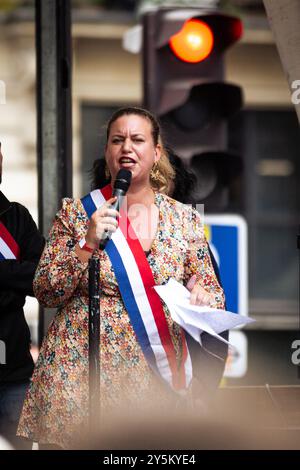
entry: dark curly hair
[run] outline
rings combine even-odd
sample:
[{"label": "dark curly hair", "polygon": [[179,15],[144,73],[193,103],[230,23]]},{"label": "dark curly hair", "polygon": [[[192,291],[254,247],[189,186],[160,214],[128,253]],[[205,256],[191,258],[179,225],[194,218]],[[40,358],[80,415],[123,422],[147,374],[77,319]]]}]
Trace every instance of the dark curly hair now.
[{"label": "dark curly hair", "polygon": [[165,147],[168,154],[169,160],[175,172],[175,177],[173,183],[173,188],[169,195],[176,200],[183,203],[187,204],[191,204],[195,203],[193,195],[197,180],[196,176],[193,172],[189,170],[187,166],[184,162],[170,147]]},{"label": "dark curly hair", "polygon": [[89,172],[91,179],[91,188],[92,190],[97,189],[99,189],[105,186],[111,182],[111,177],[107,178],[105,171],[106,163],[105,158],[103,157],[98,159],[97,159],[93,162],[93,166],[91,170]]}]

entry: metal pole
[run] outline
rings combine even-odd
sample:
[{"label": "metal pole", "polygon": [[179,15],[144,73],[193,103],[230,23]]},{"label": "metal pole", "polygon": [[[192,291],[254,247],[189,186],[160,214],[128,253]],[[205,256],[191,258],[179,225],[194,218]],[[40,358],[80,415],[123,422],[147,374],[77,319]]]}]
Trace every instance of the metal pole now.
[{"label": "metal pole", "polygon": [[[35,0],[36,20],[36,63],[37,85],[37,137],[38,171],[39,228],[46,237],[63,197],[72,196],[72,144],[71,93],[71,7],[70,0]],[[39,344],[40,344],[55,310],[46,308],[39,316]]]},{"label": "metal pole", "polygon": [[143,61],[143,106],[153,112],[157,112],[158,105],[157,100],[157,93],[156,89],[157,85],[157,66],[156,59],[155,36],[157,28],[157,16],[154,12],[150,12],[143,16],[143,55],[142,53]]},{"label": "metal pole", "polygon": [[91,436],[93,438],[97,437],[99,433],[100,407],[100,259],[93,256],[89,259],[89,424]]}]

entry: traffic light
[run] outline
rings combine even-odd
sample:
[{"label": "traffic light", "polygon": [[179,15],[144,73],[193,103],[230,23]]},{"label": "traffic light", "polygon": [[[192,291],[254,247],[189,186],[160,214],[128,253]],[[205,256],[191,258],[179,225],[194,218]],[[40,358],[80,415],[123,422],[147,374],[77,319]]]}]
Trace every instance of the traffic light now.
[{"label": "traffic light", "polygon": [[242,36],[242,24],[239,19],[216,11],[209,11],[196,8],[163,8],[145,14],[143,18],[143,44],[144,106],[156,114],[162,123],[165,139],[170,147],[185,160],[197,176],[196,200],[205,204],[205,209],[209,211],[225,211],[237,207],[238,192],[235,183],[242,173],[242,161],[240,157],[232,154],[228,151],[228,141],[227,122],[242,106],[242,92],[239,86],[224,82],[224,52]]}]

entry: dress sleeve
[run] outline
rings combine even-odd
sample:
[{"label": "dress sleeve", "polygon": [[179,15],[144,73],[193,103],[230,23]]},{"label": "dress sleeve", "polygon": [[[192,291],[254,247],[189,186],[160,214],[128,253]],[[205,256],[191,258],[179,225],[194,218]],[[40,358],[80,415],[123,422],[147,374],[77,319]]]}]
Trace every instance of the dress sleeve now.
[{"label": "dress sleeve", "polygon": [[214,299],[209,306],[216,308],[224,309],[225,303],[224,293],[217,280],[214,270],[209,252],[208,244],[205,237],[203,224],[199,214],[196,210],[190,209],[184,218],[184,230],[186,239],[188,243],[185,262],[184,281],[185,286],[192,275],[196,275],[196,282],[208,292],[214,295]]},{"label": "dress sleeve", "polygon": [[73,294],[79,283],[83,274],[88,266],[88,262],[84,263],[80,261],[75,252],[75,246],[79,239],[86,233],[88,225],[88,219],[82,212],[79,207],[80,202],[72,199],[66,198],[63,202],[61,210],[57,213],[35,275],[33,287],[36,297],[41,304],[46,307],[56,307],[64,305]]}]

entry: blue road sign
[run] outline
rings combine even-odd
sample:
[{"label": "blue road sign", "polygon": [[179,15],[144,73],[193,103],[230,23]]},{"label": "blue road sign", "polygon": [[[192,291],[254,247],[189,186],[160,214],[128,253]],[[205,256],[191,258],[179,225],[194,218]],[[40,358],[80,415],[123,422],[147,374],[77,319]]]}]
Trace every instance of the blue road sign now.
[{"label": "blue road sign", "polygon": [[247,225],[245,219],[238,215],[205,215],[205,231],[207,239],[218,264],[226,299],[226,306],[227,310],[244,315],[248,315],[248,277],[247,254]]}]

